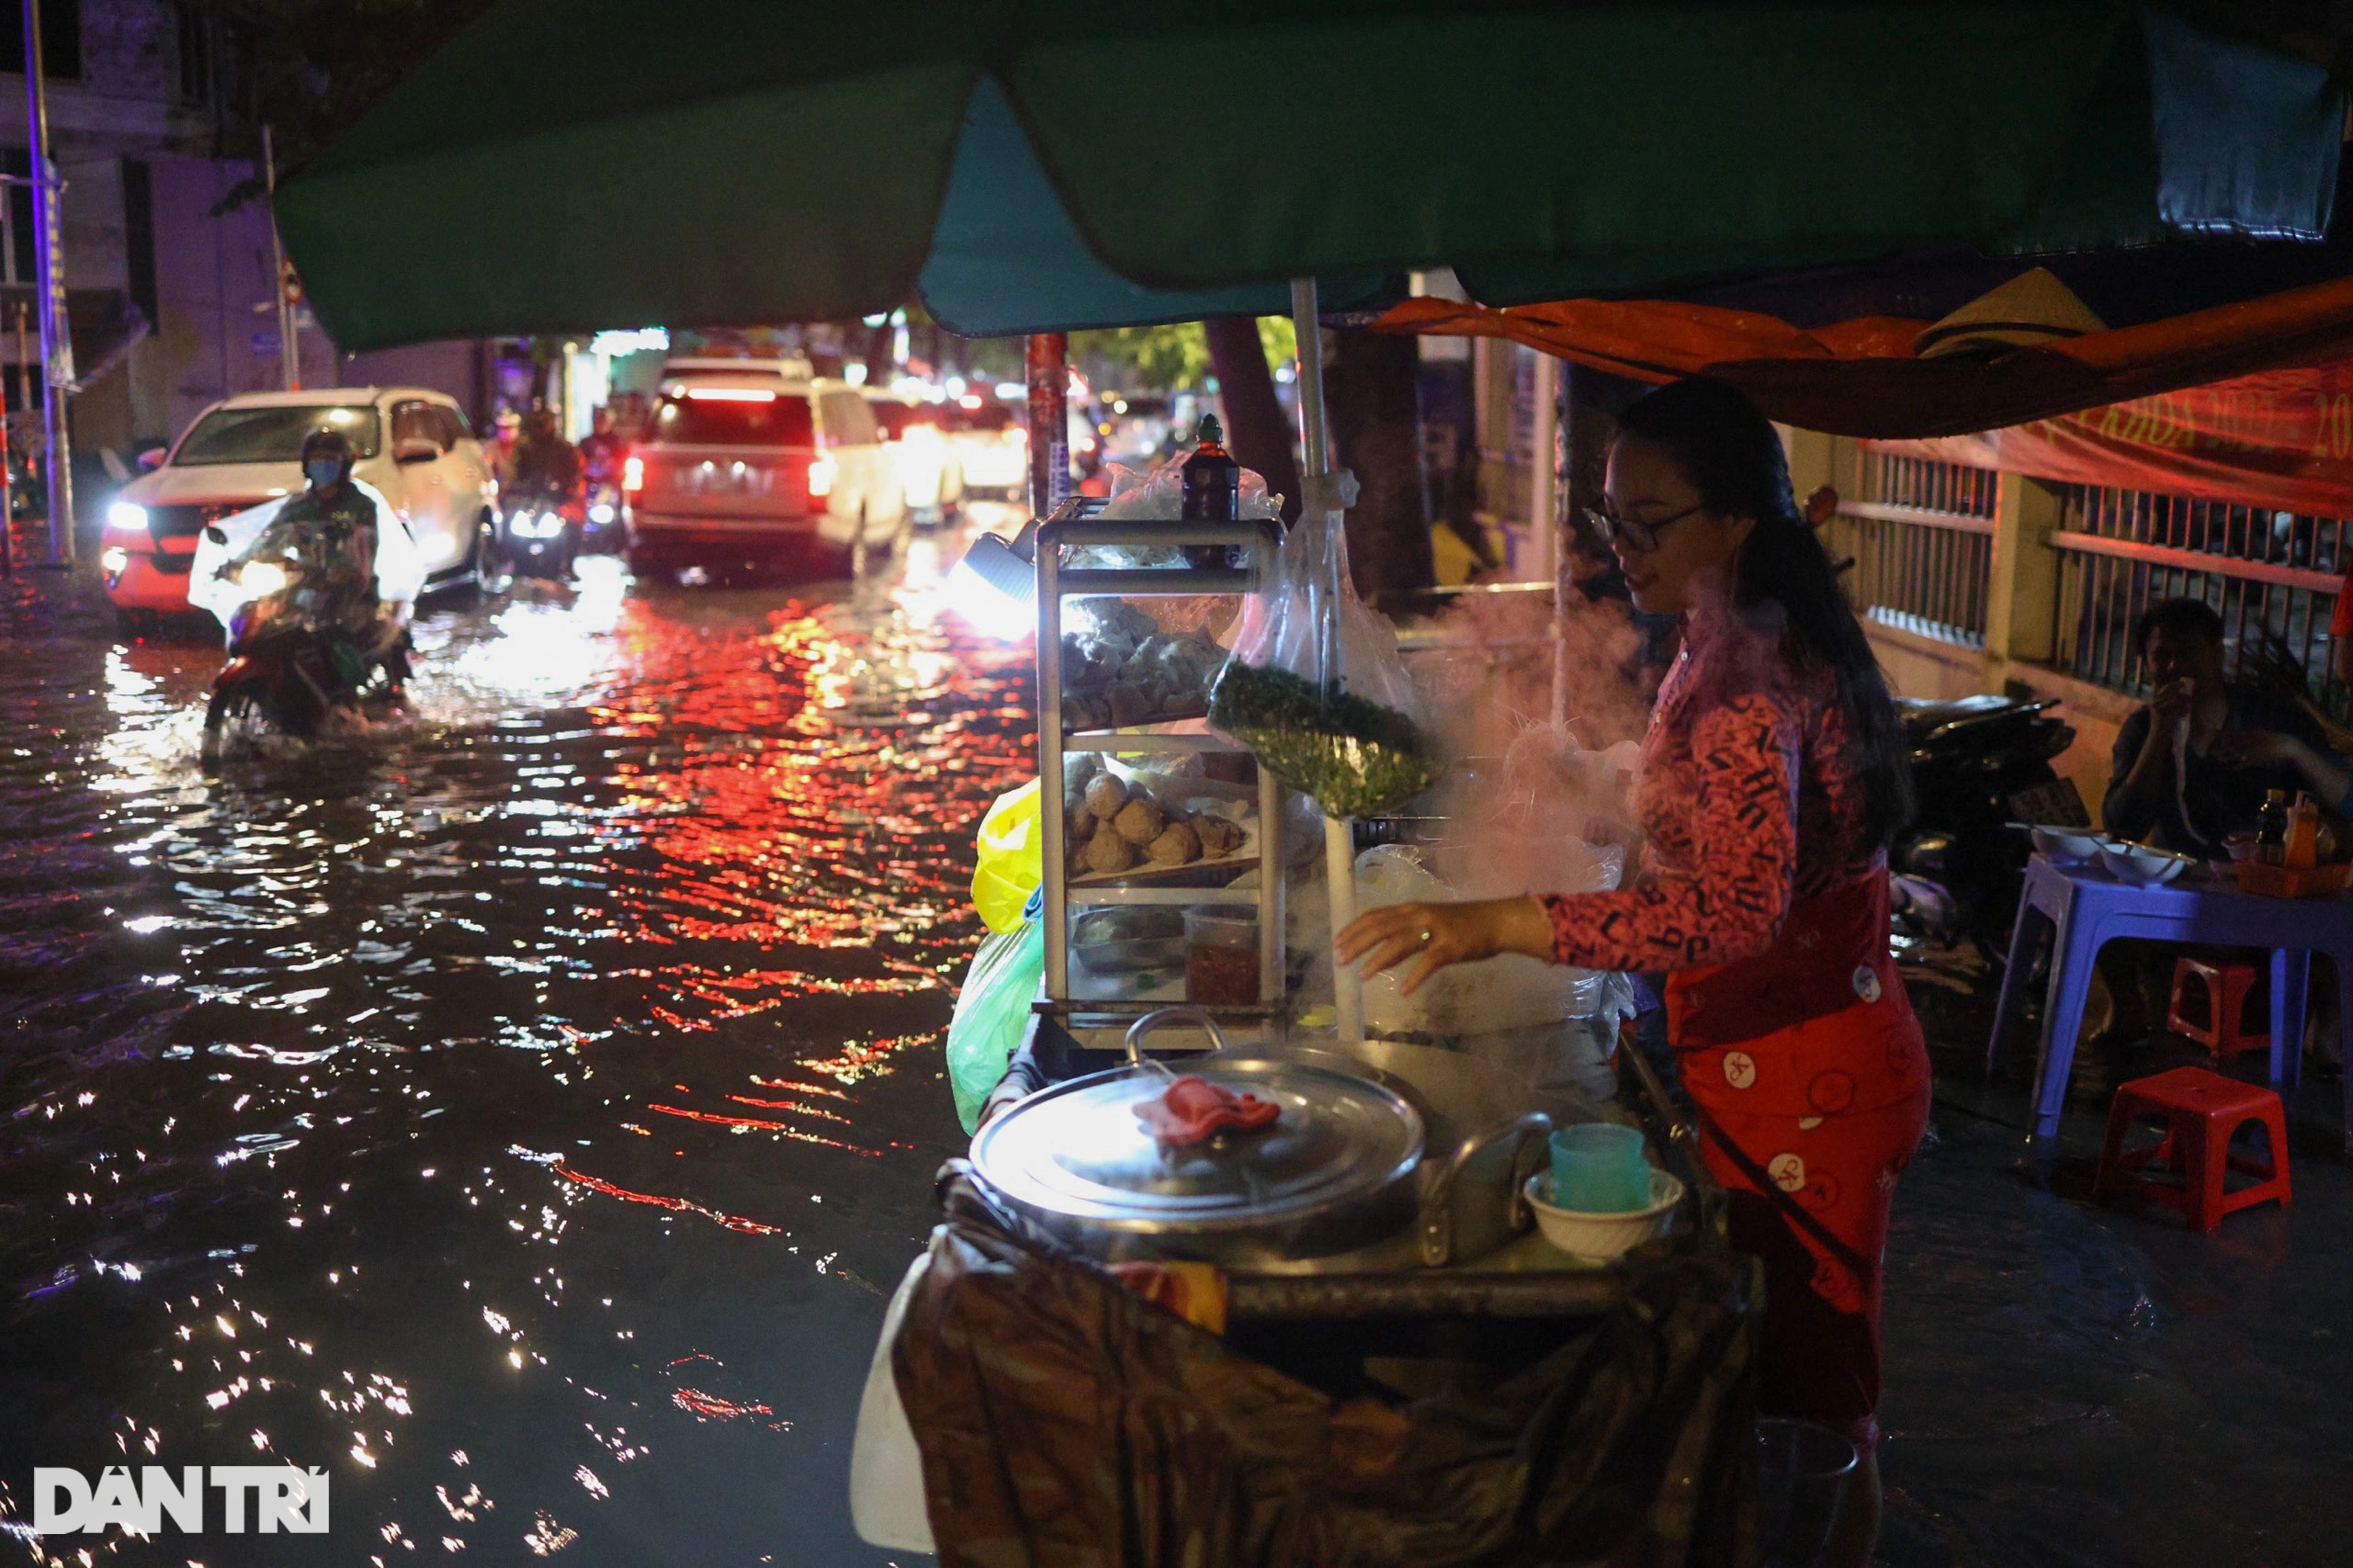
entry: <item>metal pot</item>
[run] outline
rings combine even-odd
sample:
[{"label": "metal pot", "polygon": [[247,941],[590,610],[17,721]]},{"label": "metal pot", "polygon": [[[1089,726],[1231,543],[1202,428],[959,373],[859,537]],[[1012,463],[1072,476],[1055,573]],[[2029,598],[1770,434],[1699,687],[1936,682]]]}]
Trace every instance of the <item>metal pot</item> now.
[{"label": "metal pot", "polygon": [[[1187,1258],[1245,1272],[1386,1269],[1440,1265],[1496,1247],[1523,1223],[1515,1208],[1516,1179],[1539,1157],[1552,1121],[1541,1112],[1523,1112],[1466,1129],[1446,1126],[1444,1147],[1425,1150],[1426,1124],[1412,1092],[1368,1062],[1307,1051],[1272,1055],[1228,1053],[1216,1021],[1196,1009],[1171,1008],[1141,1018],[1127,1033],[1130,1066],[1061,1084],[1022,1101],[983,1126],[970,1151],[976,1172],[1007,1204],[1075,1249],[1103,1259]],[[1223,1135],[1196,1149],[1163,1150],[1135,1119],[1133,1106],[1165,1090],[1171,1075],[1142,1058],[1141,1041],[1158,1025],[1181,1019],[1205,1029],[1220,1051],[1186,1064],[1187,1070],[1227,1089],[1276,1101],[1283,1112],[1269,1129]]]},{"label": "metal pot", "polygon": [[1276,1102],[1282,1111],[1273,1124],[1253,1132],[1223,1134],[1194,1148],[1164,1149],[1133,1115],[1135,1105],[1164,1091],[1171,1075],[1142,1058],[1141,1041],[1157,1025],[1181,1018],[1205,1028],[1223,1051],[1224,1038],[1214,1019],[1195,1009],[1168,1009],[1138,1020],[1127,1033],[1130,1066],[1073,1080],[1023,1100],[985,1125],[972,1145],[971,1160],[981,1179],[1012,1208],[1077,1250],[1102,1258],[1189,1258],[1233,1268],[1352,1250],[1399,1230],[1413,1218],[1423,1140],[1422,1119],[1406,1099],[1367,1077],[1283,1059],[1212,1057],[1186,1066],[1213,1084]]}]

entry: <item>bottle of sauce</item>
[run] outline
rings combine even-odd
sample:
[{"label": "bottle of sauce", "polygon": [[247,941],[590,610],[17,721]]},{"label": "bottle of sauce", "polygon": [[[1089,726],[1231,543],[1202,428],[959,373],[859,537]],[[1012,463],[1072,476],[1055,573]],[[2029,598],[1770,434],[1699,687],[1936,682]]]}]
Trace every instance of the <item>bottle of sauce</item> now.
[{"label": "bottle of sauce", "polygon": [[1182,518],[1188,522],[1232,522],[1238,519],[1240,467],[1222,445],[1222,428],[1216,416],[1205,414],[1199,423],[1196,449],[1182,467]]},{"label": "bottle of sauce", "polygon": [[2271,865],[2284,865],[2289,818],[2285,790],[2270,789],[2258,815],[2255,860]]},{"label": "bottle of sauce", "polygon": [[2290,871],[2312,870],[2318,863],[2319,810],[2307,793],[2300,791],[2295,804],[2290,811],[2285,844],[2284,864]]}]

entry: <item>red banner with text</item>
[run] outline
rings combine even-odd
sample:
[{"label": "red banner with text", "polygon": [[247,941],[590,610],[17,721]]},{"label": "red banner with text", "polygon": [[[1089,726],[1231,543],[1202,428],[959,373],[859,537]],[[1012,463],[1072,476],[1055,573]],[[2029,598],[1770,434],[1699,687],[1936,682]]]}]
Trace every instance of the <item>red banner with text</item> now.
[{"label": "red banner with text", "polygon": [[2317,367],[2268,371],[1971,435],[1865,443],[1872,450],[2017,472],[2049,480],[2181,494],[2334,518],[2353,516],[2353,360]]}]

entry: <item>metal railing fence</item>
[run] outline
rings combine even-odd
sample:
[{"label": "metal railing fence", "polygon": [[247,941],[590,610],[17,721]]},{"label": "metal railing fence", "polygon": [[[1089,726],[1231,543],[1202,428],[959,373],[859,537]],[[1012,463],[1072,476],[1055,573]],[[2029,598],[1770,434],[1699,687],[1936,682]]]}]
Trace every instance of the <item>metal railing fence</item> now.
[{"label": "metal railing fence", "polygon": [[1970,647],[1983,648],[1986,623],[1987,585],[1998,476],[1994,470],[1860,450],[1854,499],[1842,501],[1827,542],[1834,555],[1853,559],[1848,577],[1850,597],[1858,613],[1881,623]]},{"label": "metal railing fence", "polygon": [[2268,508],[2114,488],[2061,485],[2061,523],[2049,542],[2060,554],[2052,663],[2062,672],[2130,694],[2144,695],[2148,687],[2143,660],[2131,634],[2141,615],[2152,604],[2174,596],[2199,599],[2215,609],[2223,622],[2233,675],[2251,674],[2258,663],[2291,661],[2304,671],[2309,691],[2329,697],[2333,710],[2343,716],[2345,693],[2330,690],[2328,626],[2353,539],[2353,522],[2302,515]]}]

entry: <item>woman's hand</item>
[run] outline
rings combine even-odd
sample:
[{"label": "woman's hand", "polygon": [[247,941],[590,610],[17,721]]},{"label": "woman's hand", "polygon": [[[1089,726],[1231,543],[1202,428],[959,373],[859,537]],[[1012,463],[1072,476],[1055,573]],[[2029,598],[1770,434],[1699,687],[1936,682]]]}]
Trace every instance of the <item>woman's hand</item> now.
[{"label": "woman's hand", "polygon": [[1409,996],[1440,969],[1454,964],[1479,961],[1510,951],[1549,959],[1552,953],[1552,924],[1542,905],[1530,897],[1495,900],[1384,906],[1361,916],[1337,935],[1334,946],[1339,963],[1362,962],[1359,973],[1370,976],[1418,955],[1421,961],[1405,978],[1400,994]]}]

